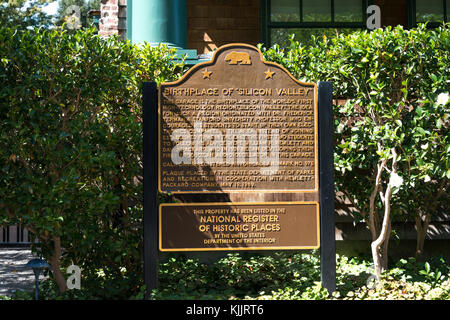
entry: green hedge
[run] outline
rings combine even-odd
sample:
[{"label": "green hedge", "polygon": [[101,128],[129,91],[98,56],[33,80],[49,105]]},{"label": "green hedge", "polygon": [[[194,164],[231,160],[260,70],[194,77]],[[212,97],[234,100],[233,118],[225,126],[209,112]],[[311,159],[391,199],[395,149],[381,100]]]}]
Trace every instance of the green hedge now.
[{"label": "green hedge", "polygon": [[428,30],[425,25],[406,31],[402,27],[379,29],[371,32],[360,31],[347,35],[340,35],[331,39],[324,37],[314,38],[310,47],[293,40],[285,50],[277,46],[264,50],[265,58],[282,64],[298,78],[307,81],[333,81],[335,97],[346,99],[345,105],[334,105],[335,127],[335,178],[337,191],[350,201],[357,210],[354,214],[356,221],[365,221],[372,234],[372,250],[374,259],[378,258],[380,270],[387,266],[387,251],[389,236],[395,232],[391,227],[391,218],[415,221],[418,232],[417,254],[422,253],[425,234],[432,217],[440,210],[448,211],[448,194],[450,171],[449,100],[450,84],[448,78],[450,71],[450,43],[449,24],[434,30]]},{"label": "green hedge", "polygon": [[[102,39],[91,30],[68,34],[55,31],[30,30],[24,31],[0,28],[1,80],[0,101],[0,224],[20,223],[39,239],[43,257],[51,262],[54,276],[62,292],[65,288],[64,268],[73,263],[82,268],[83,285],[99,296],[110,297],[124,297],[137,288],[142,278],[141,252],[142,248],[142,166],[141,85],[143,81],[162,81],[178,79],[183,66],[170,62],[174,52],[163,46],[152,48],[145,46],[139,47],[115,38]],[[59,248],[64,248],[60,257]]]}]

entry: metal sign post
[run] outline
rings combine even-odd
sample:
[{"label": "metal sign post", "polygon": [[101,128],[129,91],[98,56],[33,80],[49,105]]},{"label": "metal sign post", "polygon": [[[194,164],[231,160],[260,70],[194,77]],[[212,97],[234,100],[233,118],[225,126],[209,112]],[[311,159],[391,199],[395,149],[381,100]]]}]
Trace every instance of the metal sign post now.
[{"label": "metal sign post", "polygon": [[157,288],[158,278],[158,224],[157,181],[158,156],[155,148],[158,142],[158,92],[156,83],[152,82],[143,82],[143,177],[144,181],[143,186],[144,204],[143,208],[144,254],[144,280],[146,287],[146,300],[152,289]]},{"label": "metal sign post", "polygon": [[321,267],[321,279],[323,287],[327,289],[330,294],[336,290],[336,266],[335,243],[334,206],[334,159],[333,136],[333,121],[332,98],[332,82],[318,82],[318,101],[319,123],[319,168],[320,198],[320,223],[321,229],[320,233],[321,241],[320,255]]}]

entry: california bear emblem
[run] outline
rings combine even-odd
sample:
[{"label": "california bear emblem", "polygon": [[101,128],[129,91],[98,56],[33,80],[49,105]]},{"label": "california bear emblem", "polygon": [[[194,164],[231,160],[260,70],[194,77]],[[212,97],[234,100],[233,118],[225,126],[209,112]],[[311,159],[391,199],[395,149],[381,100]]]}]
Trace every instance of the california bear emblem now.
[{"label": "california bear emblem", "polygon": [[249,54],[244,52],[239,52],[233,51],[225,56],[225,61],[229,61],[230,66],[231,65],[235,65],[239,63],[245,65],[249,65],[251,64],[251,60]]}]

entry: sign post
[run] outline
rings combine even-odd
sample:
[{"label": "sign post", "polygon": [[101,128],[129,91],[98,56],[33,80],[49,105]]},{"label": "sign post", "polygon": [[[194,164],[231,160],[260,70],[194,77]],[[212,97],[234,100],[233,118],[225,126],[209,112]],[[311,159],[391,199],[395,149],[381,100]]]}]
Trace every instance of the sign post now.
[{"label": "sign post", "polygon": [[[255,47],[244,44],[230,44],[217,49],[211,61],[195,65],[178,81],[161,84],[158,91],[154,83],[144,83],[144,273],[148,292],[157,286],[157,251],[273,250],[321,249],[322,283],[331,292],[335,290],[334,203],[332,120],[332,88],[329,82],[309,83],[300,82],[281,66],[264,60],[261,52]],[[156,205],[157,191],[172,193],[181,203]]]},{"label": "sign post", "polygon": [[334,165],[333,134],[332,86],[332,82],[318,82],[318,89],[319,133],[319,163],[320,171],[319,175],[320,185],[320,200],[321,248],[320,250],[321,254],[321,277],[322,285],[331,293],[336,290],[336,265],[335,242],[334,205]]},{"label": "sign post", "polygon": [[158,157],[154,149],[158,142],[158,136],[157,132],[158,124],[158,90],[155,82],[143,82],[143,181],[143,227],[144,235],[143,239],[144,245],[144,282],[146,286],[146,300],[151,290],[157,288],[158,278],[158,250],[157,246],[158,236],[158,222],[157,183],[157,179]]}]

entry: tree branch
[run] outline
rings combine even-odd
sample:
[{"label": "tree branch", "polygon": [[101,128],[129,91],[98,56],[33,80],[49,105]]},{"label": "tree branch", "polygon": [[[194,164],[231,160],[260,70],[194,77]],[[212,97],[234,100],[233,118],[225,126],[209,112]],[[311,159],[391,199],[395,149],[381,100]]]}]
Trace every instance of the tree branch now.
[{"label": "tree branch", "polygon": [[375,199],[381,184],[381,176],[386,164],[387,160],[385,159],[381,162],[382,163],[377,165],[377,173],[375,181],[375,185],[374,190],[373,190],[369,200],[369,228],[371,232],[372,236],[372,240],[373,242],[376,238],[377,232],[376,233],[375,222],[374,214],[375,210]]},{"label": "tree branch", "polygon": [[[390,230],[390,213],[391,209],[390,202],[392,195],[393,190],[392,186],[389,182],[384,196],[385,201],[384,205],[385,209],[382,225],[382,228],[378,237],[371,245],[374,262],[375,272],[378,279],[381,275],[382,269],[382,261],[381,263],[379,248],[380,250],[381,245],[386,239],[388,235],[388,231]],[[397,155],[395,147],[390,150],[392,150],[392,166],[391,175],[396,174],[397,166]]]}]

